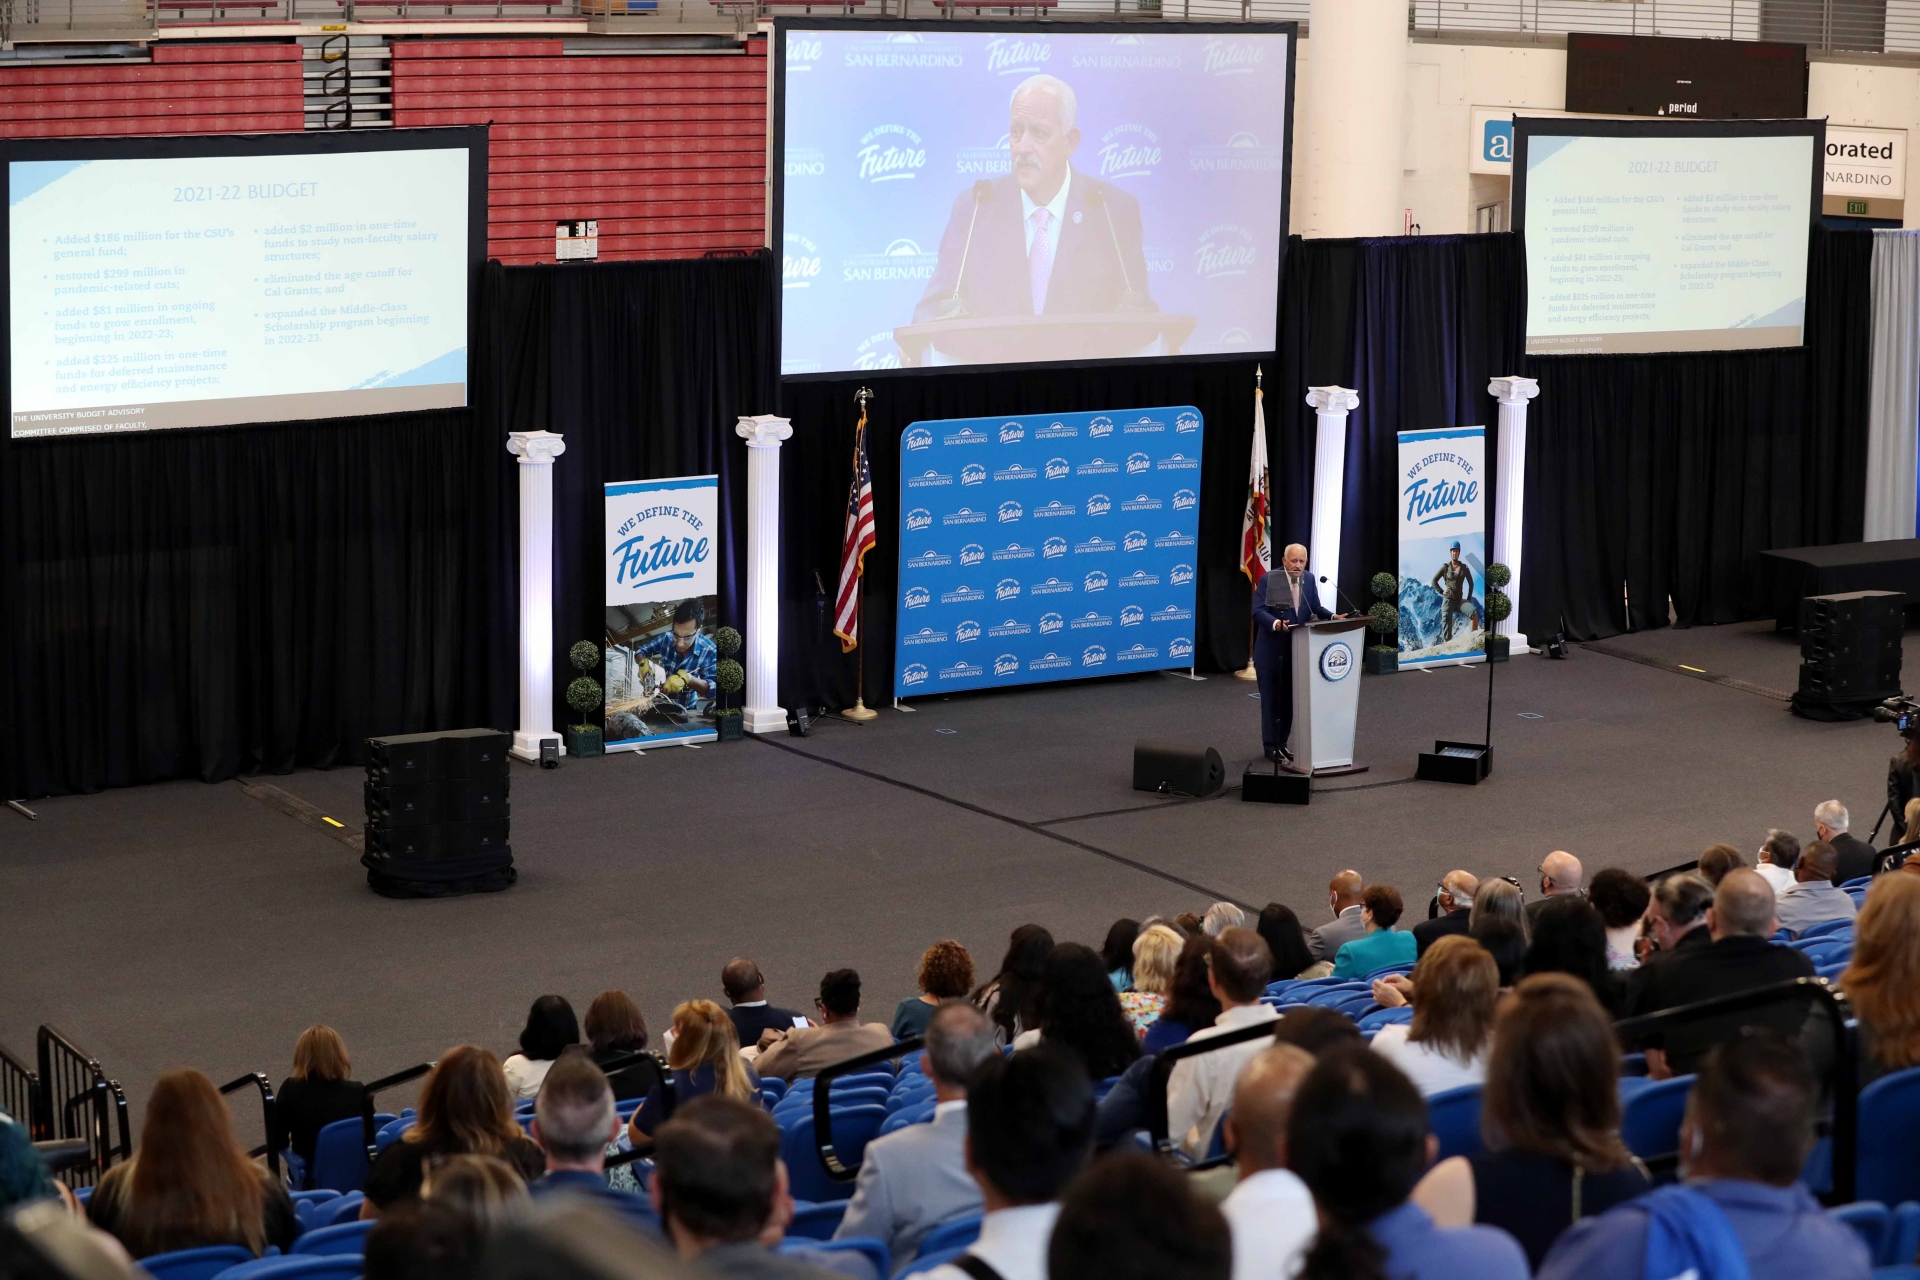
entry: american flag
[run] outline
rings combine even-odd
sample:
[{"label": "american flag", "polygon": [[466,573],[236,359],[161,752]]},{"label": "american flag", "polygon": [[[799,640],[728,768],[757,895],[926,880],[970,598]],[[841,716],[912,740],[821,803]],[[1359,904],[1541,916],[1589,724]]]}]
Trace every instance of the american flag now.
[{"label": "american flag", "polygon": [[1270,492],[1262,392],[1257,386],[1248,496],[1243,518],[1241,569],[1251,581],[1257,582],[1260,576],[1271,568],[1269,538]]},{"label": "american flag", "polygon": [[867,415],[864,402],[856,432],[852,482],[850,488],[840,570],[834,634],[841,639],[844,653],[857,648],[859,633],[859,581],[864,570],[864,555],[876,545],[875,518],[869,461],[865,437]]}]

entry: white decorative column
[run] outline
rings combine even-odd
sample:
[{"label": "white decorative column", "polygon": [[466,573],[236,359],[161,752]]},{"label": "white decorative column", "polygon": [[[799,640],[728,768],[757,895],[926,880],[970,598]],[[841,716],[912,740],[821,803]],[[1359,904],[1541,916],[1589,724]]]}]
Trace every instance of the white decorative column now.
[{"label": "white decorative column", "polygon": [[1538,380],[1516,376],[1492,378],[1487,390],[1498,402],[1497,482],[1491,561],[1507,565],[1512,577],[1505,590],[1512,604],[1508,635],[1513,648],[1524,652],[1528,647],[1527,637],[1519,629],[1524,521],[1528,402],[1539,394]]},{"label": "white decorative column", "polygon": [[[525,760],[538,761],[542,740],[557,738],[553,728],[553,463],[565,450],[563,435],[543,431],[510,433],[507,450],[519,458],[520,642],[520,716],[510,753]],[[558,743],[560,754],[565,755],[564,743]]]},{"label": "white decorative column", "polygon": [[[1311,572],[1327,577],[1331,586],[1338,588],[1343,514],[1344,476],[1348,413],[1359,405],[1356,391],[1336,386],[1310,387],[1305,402],[1316,410],[1317,428],[1309,558]],[[1337,590],[1322,596],[1322,603],[1335,613],[1340,611],[1327,597],[1337,598]]]},{"label": "white decorative column", "polygon": [[743,709],[743,729],[751,733],[769,733],[786,728],[786,711],[778,705],[779,600],[780,445],[793,434],[789,420],[775,415],[740,416],[735,432],[746,441],[749,453],[747,539],[748,544],[747,611],[745,645],[746,703]]},{"label": "white decorative column", "polygon": [[1412,166],[1405,156],[1408,37],[1408,0],[1311,0],[1309,38],[1301,43],[1304,114],[1295,132],[1307,154],[1297,170],[1298,229],[1308,237],[1396,236],[1405,233],[1404,171]]}]

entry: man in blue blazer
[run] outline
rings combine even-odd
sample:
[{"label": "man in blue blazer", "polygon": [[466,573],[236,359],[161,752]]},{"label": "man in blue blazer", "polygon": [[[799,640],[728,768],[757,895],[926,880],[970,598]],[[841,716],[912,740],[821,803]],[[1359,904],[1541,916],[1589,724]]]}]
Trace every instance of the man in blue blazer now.
[{"label": "man in blue blazer", "polygon": [[1305,546],[1290,543],[1283,552],[1281,568],[1267,572],[1253,585],[1254,659],[1260,696],[1264,756],[1292,763],[1293,757],[1288,748],[1293,716],[1290,628],[1314,620],[1325,620],[1335,616],[1320,603],[1315,580],[1307,571],[1308,555]]}]

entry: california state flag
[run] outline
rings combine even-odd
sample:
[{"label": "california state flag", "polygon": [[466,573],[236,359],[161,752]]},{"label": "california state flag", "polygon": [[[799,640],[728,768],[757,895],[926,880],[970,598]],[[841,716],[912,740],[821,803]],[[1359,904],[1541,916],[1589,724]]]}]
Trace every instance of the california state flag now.
[{"label": "california state flag", "polygon": [[1253,583],[1272,567],[1268,533],[1270,510],[1270,490],[1262,391],[1257,386],[1250,468],[1249,489],[1243,516],[1241,569]]}]

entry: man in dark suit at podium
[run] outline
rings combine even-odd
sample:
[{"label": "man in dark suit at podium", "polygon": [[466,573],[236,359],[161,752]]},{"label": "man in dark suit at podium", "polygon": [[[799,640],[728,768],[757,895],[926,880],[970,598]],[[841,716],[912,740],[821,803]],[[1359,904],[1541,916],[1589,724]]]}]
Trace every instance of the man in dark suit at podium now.
[{"label": "man in dark suit at podium", "polygon": [[1292,644],[1290,628],[1315,620],[1327,620],[1335,616],[1320,603],[1314,578],[1306,572],[1308,560],[1306,547],[1292,543],[1284,549],[1281,568],[1264,573],[1253,587],[1254,646],[1253,657],[1260,692],[1263,747],[1266,758],[1294,762],[1287,747],[1293,720]]},{"label": "man in dark suit at podium", "polygon": [[1069,162],[1081,139],[1074,92],[1063,80],[1044,74],[1029,77],[1013,92],[1009,136],[1012,173],[976,183],[956,199],[940,247],[935,272],[913,315],[914,323],[969,317],[1023,317],[1108,312],[1157,312],[1149,293],[1139,204],[1133,196],[1073,168]]}]

